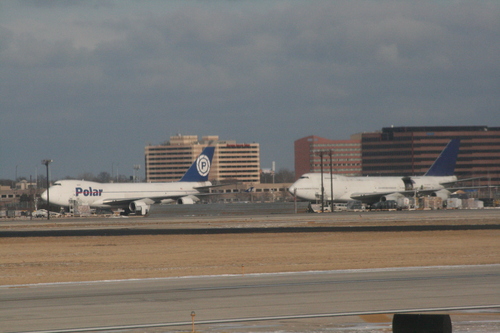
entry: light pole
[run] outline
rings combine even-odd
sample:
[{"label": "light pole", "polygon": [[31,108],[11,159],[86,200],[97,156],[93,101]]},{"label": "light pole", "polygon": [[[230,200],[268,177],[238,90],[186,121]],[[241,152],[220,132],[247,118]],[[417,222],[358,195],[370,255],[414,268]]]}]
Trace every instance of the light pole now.
[{"label": "light pole", "polygon": [[41,163],[46,166],[46,171],[47,175],[46,179],[47,197],[47,219],[50,220],[50,209],[49,190],[49,164],[54,161],[52,160],[46,159],[41,161]]},{"label": "light pole", "polygon": [[275,161],[273,161],[272,164],[272,178],[273,180],[272,182],[274,185],[275,181]]},{"label": "light pole", "polygon": [[320,152],[320,163],[321,181],[321,212],[324,213],[324,189],[323,170],[323,158],[324,152]]},{"label": "light pole", "polygon": [[333,159],[332,158],[333,150],[330,150],[329,154],[330,160],[330,180],[331,198],[331,203],[330,208],[331,206],[331,212],[335,211],[334,210],[333,203],[333,161],[332,163]]},{"label": "light pole", "polygon": [[134,179],[133,181],[134,183],[137,182],[137,172],[140,168],[140,165],[137,164],[133,166],[134,172]]}]

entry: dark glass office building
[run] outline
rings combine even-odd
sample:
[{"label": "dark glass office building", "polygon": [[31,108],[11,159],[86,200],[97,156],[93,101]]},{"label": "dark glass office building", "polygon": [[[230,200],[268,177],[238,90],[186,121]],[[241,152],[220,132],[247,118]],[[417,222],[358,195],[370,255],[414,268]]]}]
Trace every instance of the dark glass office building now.
[{"label": "dark glass office building", "polygon": [[361,138],[362,148],[362,175],[378,176],[423,175],[451,139],[457,138],[461,140],[460,148],[455,171],[455,175],[461,178],[481,177],[482,178],[468,183],[474,186],[500,186],[500,127],[476,126],[433,126],[429,127],[393,127],[383,128],[381,132],[363,133]]}]

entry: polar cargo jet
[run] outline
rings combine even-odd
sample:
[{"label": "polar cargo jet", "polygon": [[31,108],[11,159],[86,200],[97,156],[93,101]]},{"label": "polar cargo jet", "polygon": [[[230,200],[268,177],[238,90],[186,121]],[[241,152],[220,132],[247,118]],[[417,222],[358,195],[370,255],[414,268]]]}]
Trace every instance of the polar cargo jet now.
[{"label": "polar cargo jet", "polygon": [[[91,208],[124,209],[126,214],[133,213],[145,215],[149,212],[151,204],[172,201],[184,204],[191,204],[199,200],[197,196],[201,195],[212,185],[208,178],[215,147],[206,147],[189,168],[180,181],[163,183],[103,183],[81,180],[58,180],[49,189],[50,203],[62,206],[68,207],[71,201],[76,201],[81,204],[88,204]],[[40,197],[47,202],[47,190]]]},{"label": "polar cargo jet", "polygon": [[416,195],[426,195],[437,196],[447,199],[451,193],[448,186],[457,182],[457,177],[453,175],[460,143],[460,139],[453,139],[447,145],[424,176],[388,176],[366,177],[350,177],[338,175],[323,174],[323,183],[320,173],[308,173],[303,175],[289,187],[289,192],[299,198],[311,201],[321,200],[322,186],[325,200],[342,203],[355,200],[371,205],[380,201],[394,200],[398,201],[406,197],[412,197]]}]

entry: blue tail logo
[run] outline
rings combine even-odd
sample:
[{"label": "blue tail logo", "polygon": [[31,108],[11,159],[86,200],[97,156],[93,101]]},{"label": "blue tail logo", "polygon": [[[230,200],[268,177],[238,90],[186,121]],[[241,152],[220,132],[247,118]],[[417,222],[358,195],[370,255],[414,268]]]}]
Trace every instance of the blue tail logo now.
[{"label": "blue tail logo", "polygon": [[460,139],[452,139],[443,150],[426,173],[425,176],[453,176],[455,167],[460,144]]},{"label": "blue tail logo", "polygon": [[209,158],[207,155],[203,154],[202,154],[197,158],[196,162],[197,170],[200,175],[204,177],[208,175],[210,170],[211,163]]},{"label": "blue tail logo", "polygon": [[188,170],[180,180],[182,182],[198,182],[207,181],[209,173],[211,167],[211,163],[214,153],[215,147],[206,147],[194,162]]}]

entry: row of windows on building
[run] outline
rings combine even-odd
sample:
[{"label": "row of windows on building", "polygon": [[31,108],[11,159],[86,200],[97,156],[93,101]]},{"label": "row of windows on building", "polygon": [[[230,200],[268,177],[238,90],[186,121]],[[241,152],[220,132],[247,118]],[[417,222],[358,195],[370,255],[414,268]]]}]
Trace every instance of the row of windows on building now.
[{"label": "row of windows on building", "polygon": [[[366,143],[375,142],[375,143],[387,141],[397,142],[410,141],[426,141],[430,136],[428,135],[424,136],[420,135],[416,135],[412,136],[411,135],[397,136],[391,136],[381,135],[381,137],[363,137],[362,143]],[[480,133],[475,135],[471,135],[465,134],[466,135],[459,134],[460,138],[464,140],[492,139],[492,142],[498,140],[498,134],[485,135],[485,134]],[[436,137],[435,135],[431,137]],[[404,133],[407,134],[409,133]]]},{"label": "row of windows on building", "polygon": [[209,175],[209,180],[214,181],[222,180],[230,178],[235,178],[244,182],[253,182],[258,183],[260,180],[260,145],[255,143],[249,144],[239,144],[232,140],[227,140],[221,141],[218,136],[203,136],[202,140],[198,140],[198,136],[190,135],[185,136],[181,135],[170,137],[170,141],[158,146],[149,146],[145,148],[146,176],[146,180],[155,182],[166,181],[170,181],[180,179],[189,166],[196,158],[203,148],[209,145],[216,147]]},{"label": "row of windows on building", "polygon": [[325,143],[321,144],[319,143],[314,145],[316,146],[314,147],[334,147],[338,149],[338,147],[342,147],[351,146],[360,147],[360,143]]}]

